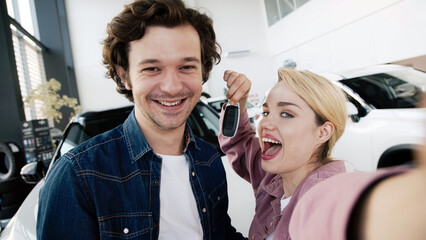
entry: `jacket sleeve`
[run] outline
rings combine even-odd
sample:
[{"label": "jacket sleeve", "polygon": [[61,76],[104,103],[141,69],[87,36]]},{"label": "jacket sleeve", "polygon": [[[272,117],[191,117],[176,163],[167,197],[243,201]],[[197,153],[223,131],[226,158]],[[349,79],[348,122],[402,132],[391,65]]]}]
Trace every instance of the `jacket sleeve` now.
[{"label": "jacket sleeve", "polygon": [[266,174],[266,173],[261,166],[261,152],[259,140],[249,120],[247,112],[241,115],[237,132],[234,138],[229,138],[222,136],[222,125],[224,113],[222,108],[220,119],[220,124],[219,143],[222,151],[227,155],[229,162],[236,173],[241,177],[252,184],[253,189],[256,191],[260,183]]},{"label": "jacket sleeve", "polygon": [[225,222],[225,228],[226,234],[225,232],[226,238],[226,240],[247,240],[247,238],[245,237],[239,232],[231,225],[231,220],[229,216],[230,215],[228,215]]},{"label": "jacket sleeve", "polygon": [[317,184],[307,191],[305,195],[299,200],[292,214],[289,226],[289,232],[292,239],[340,240],[346,239],[347,231],[352,213],[356,204],[360,201],[362,194],[369,190],[371,186],[384,179],[393,175],[407,171],[407,168],[395,168],[393,169],[388,169],[375,172],[361,172],[343,173],[325,180]]},{"label": "jacket sleeve", "polygon": [[98,223],[96,217],[93,211],[94,207],[89,207],[90,203],[87,193],[85,194],[74,169],[71,162],[64,156],[56,162],[47,177],[44,185],[40,191],[39,200],[39,204],[37,220],[37,239],[43,240],[58,239],[81,239],[82,235],[86,239],[99,239]]}]

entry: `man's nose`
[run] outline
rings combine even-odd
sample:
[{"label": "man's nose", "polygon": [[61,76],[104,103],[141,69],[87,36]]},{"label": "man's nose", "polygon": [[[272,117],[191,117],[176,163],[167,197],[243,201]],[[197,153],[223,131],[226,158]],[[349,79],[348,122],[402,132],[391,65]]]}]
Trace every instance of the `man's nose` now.
[{"label": "man's nose", "polygon": [[181,79],[177,70],[168,70],[162,80],[161,87],[160,86],[161,90],[162,91],[169,94],[170,95],[174,95],[180,93],[183,87],[182,79]]}]

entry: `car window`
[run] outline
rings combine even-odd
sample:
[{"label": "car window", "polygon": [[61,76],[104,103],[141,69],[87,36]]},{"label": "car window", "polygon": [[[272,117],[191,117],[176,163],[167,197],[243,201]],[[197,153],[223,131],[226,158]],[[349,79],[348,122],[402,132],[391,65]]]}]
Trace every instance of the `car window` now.
[{"label": "car window", "polygon": [[426,82],[426,77],[421,82],[418,78],[414,79],[412,75],[403,74],[401,71],[397,71],[390,73],[382,73],[343,80],[340,81],[354,91],[369,104],[378,109],[401,108],[413,108],[417,106],[420,100],[424,86],[423,86]]},{"label": "car window", "polygon": [[206,141],[215,147],[219,150],[219,145],[217,137],[219,133],[219,115],[213,111],[205,105],[199,102],[195,107],[191,115],[188,119],[188,122],[194,134],[199,137]]},{"label": "car window", "polygon": [[[209,105],[219,113],[221,112],[223,104],[227,102],[229,100],[225,99],[220,100],[212,101],[208,102]],[[246,107],[249,108],[253,108],[254,106],[251,102],[247,101]]]},{"label": "car window", "polygon": [[69,126],[69,130],[66,135],[62,145],[60,149],[60,156],[61,156],[70,150],[86,140],[90,138],[90,136],[85,132],[83,127],[79,124],[77,123],[73,123]]},{"label": "car window", "polygon": [[[99,116],[95,117],[83,117],[81,123],[74,122],[69,126],[68,131],[66,135],[60,150],[60,156],[61,156],[73,148],[87,140],[97,135],[112,129],[124,122],[128,115],[130,110],[123,111],[109,114],[102,117]],[[95,113],[91,113],[90,116],[96,115]]]},{"label": "car window", "polygon": [[227,102],[227,99],[222,99],[224,100],[220,100],[209,102],[208,104],[218,112],[222,112],[221,111],[223,104]]}]

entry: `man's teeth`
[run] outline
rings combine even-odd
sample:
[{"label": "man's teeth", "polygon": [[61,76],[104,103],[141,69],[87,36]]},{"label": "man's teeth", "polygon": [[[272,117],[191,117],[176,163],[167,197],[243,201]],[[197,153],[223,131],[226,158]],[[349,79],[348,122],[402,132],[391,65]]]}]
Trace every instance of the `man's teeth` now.
[{"label": "man's teeth", "polygon": [[181,100],[174,102],[159,101],[158,102],[163,105],[168,106],[174,106],[179,104],[183,101]]},{"label": "man's teeth", "polygon": [[267,138],[262,138],[263,143],[264,142],[267,142],[275,144],[282,144],[280,142]]}]

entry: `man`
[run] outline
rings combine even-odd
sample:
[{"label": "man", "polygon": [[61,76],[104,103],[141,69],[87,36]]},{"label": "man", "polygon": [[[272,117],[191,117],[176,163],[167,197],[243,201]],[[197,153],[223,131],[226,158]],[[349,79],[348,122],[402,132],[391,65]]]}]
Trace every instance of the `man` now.
[{"label": "man", "polygon": [[228,202],[226,176],[219,153],[212,147],[194,136],[185,122],[201,95],[202,85],[208,78],[213,63],[220,61],[219,47],[216,41],[211,19],[195,10],[186,8],[181,1],[153,0],[142,0],[129,5],[108,24],[108,36],[104,42],[103,57],[110,77],[117,83],[117,90],[136,104],[134,110],[123,124],[110,131],[95,137],[72,150],[58,160],[48,175],[40,196],[37,232],[38,239],[236,239],[244,238],[231,226],[227,210]]}]

